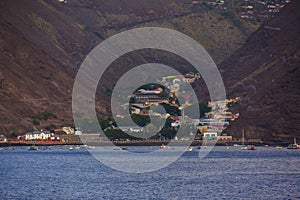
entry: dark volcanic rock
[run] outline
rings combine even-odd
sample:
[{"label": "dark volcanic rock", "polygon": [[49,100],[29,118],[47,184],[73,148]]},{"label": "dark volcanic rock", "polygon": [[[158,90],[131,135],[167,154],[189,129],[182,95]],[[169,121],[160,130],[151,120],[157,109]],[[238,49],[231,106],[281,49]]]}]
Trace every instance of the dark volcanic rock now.
[{"label": "dark volcanic rock", "polygon": [[[80,65],[89,51],[106,38],[121,31],[137,27],[150,26],[159,26],[178,30],[190,36],[201,43],[218,63],[230,55],[245,42],[247,37],[258,27],[259,23],[253,21],[246,21],[237,16],[227,16],[219,9],[210,9],[203,3],[195,5],[189,0],[181,0],[149,1],[145,0],[89,1],[69,1],[63,4],[56,1],[18,1],[2,0],[0,4],[0,103],[0,133],[8,136],[14,133],[20,134],[29,129],[37,129],[44,128],[49,125],[53,126],[72,125],[71,97],[74,78]],[[276,60],[275,66],[284,64],[288,67],[271,71],[275,78],[274,84],[284,88],[285,92],[278,94],[282,99],[286,93],[296,93],[297,87],[290,87],[295,84],[289,75],[289,79],[281,80],[283,73],[289,73],[294,76],[299,70],[293,68],[299,57],[298,53],[290,54],[296,44],[279,43],[275,39],[271,40],[279,32],[282,41],[284,37],[281,33],[286,32],[284,24],[280,24],[281,31],[261,28],[262,34],[269,34],[265,37],[256,37],[262,41],[256,43],[262,45],[249,55],[248,51],[245,47],[241,52],[245,52],[242,59],[238,54],[234,56],[237,66],[245,68],[241,74],[236,73],[232,80],[232,85],[252,71],[265,63],[268,69],[268,64]],[[106,76],[102,82],[106,83],[99,88],[97,108],[98,113],[104,116],[108,114],[109,100],[107,95],[114,83],[111,79],[118,77],[115,72],[122,71],[122,66],[110,69],[112,76]],[[271,95],[265,98],[253,95],[248,97],[250,102],[255,101],[265,102],[271,108],[278,101]],[[292,103],[283,104],[280,108],[288,111],[290,116],[297,117]],[[263,86],[267,87],[271,80],[261,75],[265,82]],[[176,60],[169,59],[170,66],[179,65]],[[129,58],[119,63],[131,64],[133,59]],[[278,19],[290,23],[297,22],[293,19]],[[143,62],[148,61],[141,55],[137,60]],[[224,63],[225,73],[231,66]],[[234,91],[239,87],[229,87],[229,92]],[[255,66],[248,70],[248,62]],[[268,26],[278,26],[274,18],[275,25],[269,23]],[[272,45],[273,41],[284,47]],[[279,128],[283,129],[287,125],[283,123]],[[227,2],[228,9],[232,9],[231,4]],[[282,47],[288,52],[280,52]],[[249,51],[256,48],[249,46]],[[52,116],[46,119],[45,114]],[[259,79],[260,75],[256,75],[255,79]],[[289,42],[290,36],[286,35]],[[292,98],[297,100],[297,95]],[[284,15],[290,16],[290,12]],[[296,29],[295,23],[292,28]],[[270,47],[276,49],[271,51]],[[261,57],[257,57],[258,52]],[[238,72],[236,68],[231,68]],[[288,97],[291,102],[292,97]],[[242,65],[245,61],[246,65]]]},{"label": "dark volcanic rock", "polygon": [[238,50],[228,59],[219,66],[223,71],[222,75],[225,82],[228,97],[238,96],[242,96],[242,102],[237,106],[232,109],[241,113],[241,118],[231,124],[226,131],[227,132],[237,137],[241,137],[242,128],[246,129],[246,137],[251,138],[263,138],[264,141],[288,141],[292,142],[292,137],[299,137],[300,133],[300,25],[300,12],[300,1],[294,1],[289,4],[275,17],[262,25],[259,30],[252,34],[245,45]]}]

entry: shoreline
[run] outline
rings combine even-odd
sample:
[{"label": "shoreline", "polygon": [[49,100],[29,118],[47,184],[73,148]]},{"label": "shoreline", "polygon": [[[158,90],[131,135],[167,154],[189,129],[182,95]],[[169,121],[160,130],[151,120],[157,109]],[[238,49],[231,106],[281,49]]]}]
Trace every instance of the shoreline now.
[{"label": "shoreline", "polygon": [[[17,146],[53,146],[74,145],[78,145],[99,146],[113,146],[110,141],[104,141],[84,142],[84,143],[80,141],[72,142],[73,141],[65,142],[59,142],[37,141],[23,142],[21,141],[11,141],[7,142],[0,142],[0,146],[2,147]],[[113,141],[114,146],[157,146],[166,145],[171,141]],[[285,146],[289,145],[289,143],[283,142],[245,142],[245,145],[250,145],[263,146],[267,145],[272,146],[276,146],[280,145]],[[185,146],[188,144],[192,144],[189,146],[196,146],[203,145],[203,141],[199,140],[195,141],[191,142],[192,141],[173,141],[173,145],[181,146]],[[219,141],[214,144],[214,142],[211,142],[212,145],[219,146],[232,146],[236,144],[238,145],[242,145],[242,142],[232,141]]]}]

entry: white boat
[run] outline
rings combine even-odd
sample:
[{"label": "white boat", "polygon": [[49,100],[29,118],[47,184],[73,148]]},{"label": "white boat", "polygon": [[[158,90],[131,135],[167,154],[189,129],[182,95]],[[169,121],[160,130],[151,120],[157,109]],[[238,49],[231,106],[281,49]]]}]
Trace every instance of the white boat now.
[{"label": "white boat", "polygon": [[93,146],[85,145],[83,146],[87,149],[96,149],[96,146]]},{"label": "white boat", "polygon": [[160,147],[161,150],[163,150],[167,149],[167,145],[166,147],[163,143]]},{"label": "white boat", "polygon": [[243,150],[248,150],[248,147],[244,145],[240,148]]},{"label": "white boat", "polygon": [[68,150],[73,151],[74,149],[74,147],[72,146],[68,148],[70,149]]},{"label": "white boat", "polygon": [[192,148],[194,147],[190,146],[186,148],[185,151],[188,152],[192,151],[194,149]]},{"label": "white boat", "polygon": [[75,150],[80,150],[80,146],[75,146]]},{"label": "white boat", "polygon": [[287,148],[288,149],[300,149],[300,145],[297,144],[296,139],[295,137],[294,139],[294,143],[289,145]]}]

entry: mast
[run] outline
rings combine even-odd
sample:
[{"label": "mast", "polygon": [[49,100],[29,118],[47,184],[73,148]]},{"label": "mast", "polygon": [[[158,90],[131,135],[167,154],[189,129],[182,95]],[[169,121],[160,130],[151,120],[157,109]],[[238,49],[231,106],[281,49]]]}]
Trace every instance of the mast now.
[{"label": "mast", "polygon": [[244,147],[244,127],[242,130],[242,144]]}]

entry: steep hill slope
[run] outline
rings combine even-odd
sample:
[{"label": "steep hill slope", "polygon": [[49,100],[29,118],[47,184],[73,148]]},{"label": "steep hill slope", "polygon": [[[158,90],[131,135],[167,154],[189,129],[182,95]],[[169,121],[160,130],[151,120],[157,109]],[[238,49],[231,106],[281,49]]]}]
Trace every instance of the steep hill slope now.
[{"label": "steep hill slope", "polygon": [[299,137],[300,133],[300,65],[300,12],[300,1],[293,1],[280,12],[277,16],[265,23],[254,33],[248,39],[246,44],[234,53],[230,58],[223,62],[220,66],[223,78],[225,82],[228,96],[241,96],[243,101],[232,109],[241,113],[240,119],[231,124],[226,131],[227,132],[237,137],[241,137],[242,128],[245,128],[247,138],[262,138],[266,141],[288,141],[292,142],[293,137]]},{"label": "steep hill slope", "polygon": [[[72,124],[71,107],[71,96],[73,81],[77,70],[84,58],[93,47],[108,37],[120,31],[136,27],[149,26],[156,26],[172,28],[188,34],[205,46],[217,62],[221,62],[244,43],[249,34],[258,27],[259,22],[243,20],[234,15],[226,16],[220,8],[208,6],[206,2],[196,3],[189,0],[179,1],[143,1],[137,0],[99,1],[70,1],[63,3],[56,1],[13,1],[5,0],[0,2],[0,70],[0,103],[0,133],[6,135],[22,133],[26,130],[34,128],[57,127],[64,125]],[[108,99],[107,94],[108,88],[102,88],[102,92],[98,96],[101,101],[97,107],[98,112],[103,114],[107,112]],[[234,14],[234,4],[227,0],[226,5]],[[107,78],[105,87],[112,87],[113,83]]]}]

